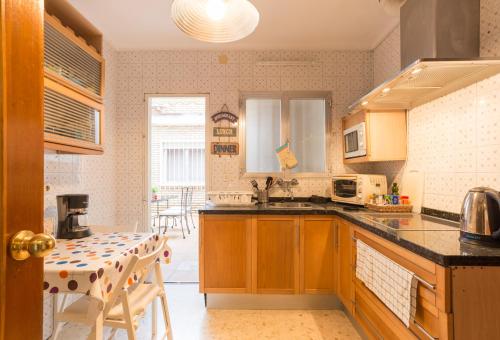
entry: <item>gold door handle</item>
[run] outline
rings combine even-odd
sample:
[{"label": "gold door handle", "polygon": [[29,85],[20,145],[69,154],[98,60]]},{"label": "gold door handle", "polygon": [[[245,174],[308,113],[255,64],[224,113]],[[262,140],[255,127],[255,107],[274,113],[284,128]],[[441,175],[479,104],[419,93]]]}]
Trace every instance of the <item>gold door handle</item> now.
[{"label": "gold door handle", "polygon": [[47,255],[55,248],[56,242],[55,238],[50,235],[42,233],[35,234],[31,231],[23,230],[18,232],[11,238],[9,246],[10,254],[14,259],[19,261],[27,259],[31,256],[38,257],[43,257]]}]

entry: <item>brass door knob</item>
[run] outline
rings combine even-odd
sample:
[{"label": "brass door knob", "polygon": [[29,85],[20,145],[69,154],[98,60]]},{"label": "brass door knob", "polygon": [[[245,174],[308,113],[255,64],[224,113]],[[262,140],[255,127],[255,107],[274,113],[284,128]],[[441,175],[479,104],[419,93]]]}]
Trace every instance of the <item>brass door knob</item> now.
[{"label": "brass door knob", "polygon": [[43,257],[47,255],[55,248],[56,242],[55,238],[50,235],[42,233],[36,234],[27,230],[23,230],[18,232],[11,238],[9,247],[12,258],[19,261],[27,259],[31,256],[38,257]]}]

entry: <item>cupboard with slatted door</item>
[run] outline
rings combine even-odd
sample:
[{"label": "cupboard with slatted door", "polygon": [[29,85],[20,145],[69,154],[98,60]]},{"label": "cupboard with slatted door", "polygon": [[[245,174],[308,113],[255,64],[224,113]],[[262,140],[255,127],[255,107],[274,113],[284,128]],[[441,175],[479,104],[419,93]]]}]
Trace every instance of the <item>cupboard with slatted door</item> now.
[{"label": "cupboard with slatted door", "polygon": [[65,153],[94,154],[103,154],[104,124],[103,96],[104,92],[104,60],[102,56],[102,34],[94,27],[65,0],[45,0],[44,43],[44,128],[45,148]]}]

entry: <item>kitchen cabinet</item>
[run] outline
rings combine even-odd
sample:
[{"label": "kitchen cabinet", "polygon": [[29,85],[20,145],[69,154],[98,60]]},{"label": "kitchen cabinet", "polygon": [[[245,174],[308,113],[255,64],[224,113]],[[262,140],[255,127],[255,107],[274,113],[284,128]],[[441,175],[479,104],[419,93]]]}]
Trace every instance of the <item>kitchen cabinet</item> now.
[{"label": "kitchen cabinet", "polygon": [[102,55],[102,34],[93,26],[65,0],[45,0],[44,45],[44,130],[45,148],[65,153],[94,154],[103,154],[104,124],[103,96],[104,92],[104,59]]},{"label": "kitchen cabinet", "polygon": [[334,294],[336,287],[336,260],[335,241],[336,231],[333,217],[322,216],[302,216],[296,215],[284,216],[262,215],[257,216],[247,215],[208,215],[200,214],[200,291],[204,293],[243,293],[266,294]]},{"label": "kitchen cabinet", "polygon": [[[407,133],[406,128],[406,111],[402,110],[370,111],[364,110],[347,116],[342,119],[343,131],[358,125],[364,122],[364,136],[354,136],[353,143],[358,143],[359,139],[363,139],[366,150],[366,155],[350,158],[344,158],[344,164],[383,161],[406,160]],[[344,150],[347,150],[345,136],[343,142]]]},{"label": "kitchen cabinet", "polygon": [[352,228],[350,224],[339,218],[335,220],[337,227],[337,241],[336,239],[337,267],[338,276],[337,283],[337,295],[347,310],[352,312],[353,304],[353,296],[354,292],[353,281],[353,275]]},{"label": "kitchen cabinet", "polygon": [[404,338],[411,339],[432,337],[442,339],[448,339],[453,338],[449,324],[452,317],[449,293],[450,270],[440,266],[392,243],[357,226],[351,225],[353,232],[352,242],[354,255],[356,251],[356,242],[360,240],[402,267],[414,273],[420,279],[417,288],[416,313],[414,322],[410,322],[408,329],[385,304],[353,274],[354,288],[354,304],[352,314],[362,327],[370,338]]},{"label": "kitchen cabinet", "polygon": [[299,292],[299,267],[300,221],[298,216],[257,216],[253,222],[254,268],[255,292],[260,293],[285,294],[293,294]]},{"label": "kitchen cabinet", "polygon": [[301,218],[301,245],[300,249],[301,263],[301,292],[308,294],[331,294],[335,293],[336,287],[336,263],[337,259],[336,244],[336,225],[335,221],[332,217],[314,216],[305,216]]},{"label": "kitchen cabinet", "polygon": [[205,293],[217,293],[221,292],[232,293],[249,293],[251,289],[251,242],[252,220],[248,216],[228,215],[212,215],[200,218],[200,240],[199,244],[200,266],[200,290]]}]

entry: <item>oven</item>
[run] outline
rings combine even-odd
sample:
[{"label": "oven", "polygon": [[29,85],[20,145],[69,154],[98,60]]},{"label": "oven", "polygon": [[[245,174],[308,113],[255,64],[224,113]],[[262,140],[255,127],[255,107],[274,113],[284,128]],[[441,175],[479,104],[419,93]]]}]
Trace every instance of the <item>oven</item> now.
[{"label": "oven", "polygon": [[366,142],[366,126],[365,122],[362,122],[344,130],[343,132],[344,140],[344,158],[350,158],[366,156],[367,155]]},{"label": "oven", "polygon": [[387,193],[387,183],[385,175],[357,174],[348,174],[346,175],[337,175],[332,178],[332,195],[331,200],[335,202],[350,203],[350,204],[363,205],[367,203],[371,195],[376,194],[378,195]]}]

